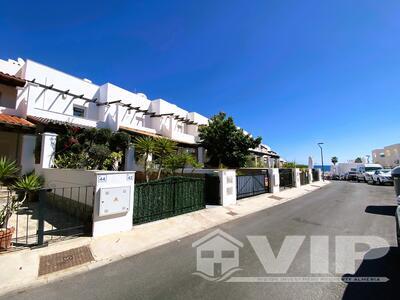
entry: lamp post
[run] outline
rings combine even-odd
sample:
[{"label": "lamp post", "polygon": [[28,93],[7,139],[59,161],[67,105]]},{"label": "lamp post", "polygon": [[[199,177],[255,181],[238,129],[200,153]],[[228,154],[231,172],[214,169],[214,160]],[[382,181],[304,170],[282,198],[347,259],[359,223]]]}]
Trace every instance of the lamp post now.
[{"label": "lamp post", "polygon": [[324,169],[323,154],[323,150],[321,145],[325,144],[321,142],[317,144],[320,148],[321,154],[322,171],[322,178],[324,182]]}]

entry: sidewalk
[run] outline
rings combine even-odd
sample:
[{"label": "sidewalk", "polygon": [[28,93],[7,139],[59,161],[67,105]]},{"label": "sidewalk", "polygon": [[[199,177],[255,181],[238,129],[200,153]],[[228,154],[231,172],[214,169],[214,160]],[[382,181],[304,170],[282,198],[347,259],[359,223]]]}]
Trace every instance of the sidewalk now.
[{"label": "sidewalk", "polygon": [[[139,253],[170,242],[242,217],[294,199],[316,190],[330,183],[328,182],[315,182],[309,185],[285,190],[275,194],[265,194],[240,200],[234,205],[224,207],[220,206],[208,207],[206,209],[150,223],[135,226],[131,231],[97,238],[84,237],[52,244],[48,247],[31,250],[28,249],[0,255],[0,267],[4,271],[0,273],[0,295],[13,291],[43,284],[68,276],[72,276],[77,273],[88,271],[101,266]],[[95,260],[93,262],[50,274],[38,277],[39,262],[40,256],[52,254],[82,246],[89,246]]]}]

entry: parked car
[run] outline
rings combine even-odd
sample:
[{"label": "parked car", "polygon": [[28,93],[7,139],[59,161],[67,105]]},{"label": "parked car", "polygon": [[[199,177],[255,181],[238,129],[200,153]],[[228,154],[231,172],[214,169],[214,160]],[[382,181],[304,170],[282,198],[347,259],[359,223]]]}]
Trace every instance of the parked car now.
[{"label": "parked car", "polygon": [[351,181],[357,180],[357,172],[355,171],[351,171],[347,173],[346,176],[346,180]]},{"label": "parked car", "polygon": [[377,170],[373,173],[372,178],[372,184],[383,184],[388,183],[393,184],[393,178],[391,174],[392,169],[380,169],[382,170]]},{"label": "parked car", "polygon": [[375,172],[375,171],[383,169],[383,167],[379,164],[365,164],[357,168],[357,176],[356,180],[359,182],[372,182],[372,176]]},{"label": "parked car", "polygon": [[332,175],[332,180],[340,180],[340,175],[339,174],[336,174]]}]

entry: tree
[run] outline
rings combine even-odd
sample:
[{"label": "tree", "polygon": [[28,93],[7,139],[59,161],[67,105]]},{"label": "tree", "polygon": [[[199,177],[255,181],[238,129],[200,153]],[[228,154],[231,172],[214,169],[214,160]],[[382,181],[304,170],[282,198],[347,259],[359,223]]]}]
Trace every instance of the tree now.
[{"label": "tree", "polygon": [[159,138],[155,140],[155,152],[157,156],[156,161],[158,164],[158,170],[157,179],[160,179],[162,169],[164,165],[166,160],[171,154],[175,152],[177,147],[177,143],[169,139],[165,138]]},{"label": "tree", "polygon": [[244,166],[246,163],[247,158],[250,153],[249,150],[258,147],[261,142],[260,136],[255,139],[249,135],[244,133],[242,129],[238,128],[234,123],[232,117],[227,117],[225,113],[221,112],[219,114],[212,117],[207,126],[201,126],[199,129],[199,136],[201,140],[201,145],[207,150],[207,154],[209,159],[208,164],[213,167],[219,167],[223,165],[227,167],[236,168]]},{"label": "tree", "polygon": [[358,156],[355,160],[355,163],[362,163],[362,159],[359,157]]},{"label": "tree", "polygon": [[155,152],[155,144],[156,146],[154,139],[150,137],[137,137],[135,140],[134,145],[135,143],[135,149],[138,154],[142,156],[142,160],[146,182],[149,182],[149,168],[150,166],[149,159]]},{"label": "tree", "polygon": [[338,164],[338,159],[335,155],[334,157],[332,157],[331,161],[335,166],[337,162]]}]

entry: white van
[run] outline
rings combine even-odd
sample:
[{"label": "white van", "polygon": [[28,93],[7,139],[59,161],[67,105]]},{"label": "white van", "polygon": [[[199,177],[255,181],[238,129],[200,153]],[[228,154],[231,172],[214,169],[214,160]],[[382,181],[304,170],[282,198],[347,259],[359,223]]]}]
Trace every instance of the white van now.
[{"label": "white van", "polygon": [[360,181],[367,182],[372,182],[372,175],[376,172],[374,171],[383,169],[382,165],[378,164],[363,164],[357,168],[357,181],[360,182]]}]

